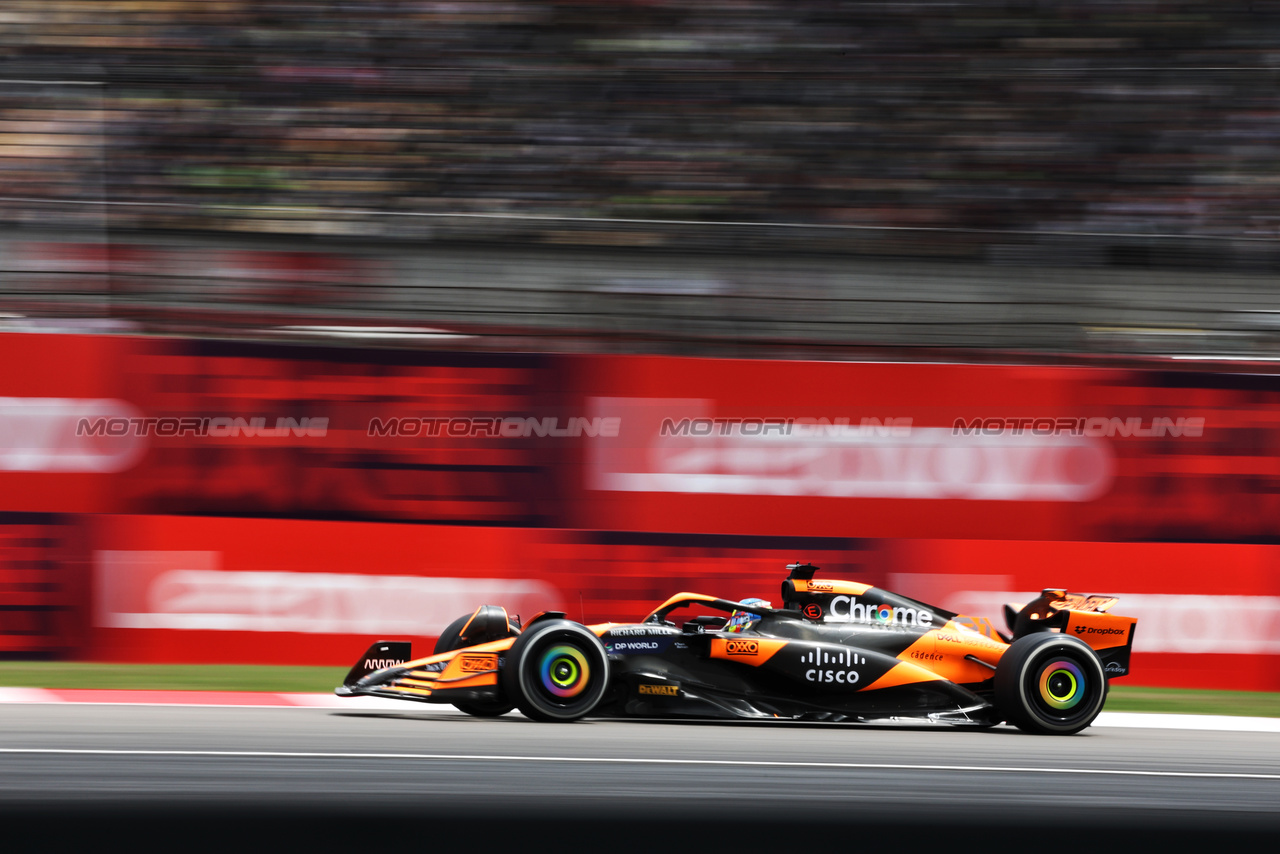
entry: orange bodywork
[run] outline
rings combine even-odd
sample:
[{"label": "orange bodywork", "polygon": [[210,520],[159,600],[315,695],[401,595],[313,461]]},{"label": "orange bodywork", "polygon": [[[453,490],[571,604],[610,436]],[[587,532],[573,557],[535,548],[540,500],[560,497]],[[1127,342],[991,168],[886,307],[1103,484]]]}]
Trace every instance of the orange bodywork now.
[{"label": "orange bodywork", "polygon": [[858,596],[864,595],[872,589],[872,585],[846,581],[834,580],[814,580],[794,579],[792,583],[796,592],[830,593],[843,595]]},{"label": "orange bodywork", "polygon": [[[386,685],[388,689],[425,698],[439,690],[488,687],[498,685],[499,670],[498,665],[499,653],[508,651],[516,638],[507,638],[495,641],[415,659],[401,665],[407,672]],[[596,635],[604,634],[613,623],[607,623],[587,627]],[[442,663],[446,665],[442,671],[426,670],[428,666]]]},{"label": "orange bodywork", "polygon": [[[991,677],[996,664],[1009,645],[973,631],[963,629],[955,622],[949,621],[942,626],[925,633],[897,657],[903,662],[928,671],[938,677],[962,684],[981,682]],[[894,676],[893,686],[909,681],[925,681],[906,679],[910,672],[898,673],[899,667],[885,676]],[[883,678],[863,690],[889,686]],[[979,660],[970,660],[970,656]]]},{"label": "orange bodywork", "polygon": [[725,659],[753,666],[759,666],[765,663],[788,644],[788,640],[749,636],[736,638],[712,638],[709,657],[715,659]]},{"label": "orange bodywork", "polygon": [[1129,641],[1132,628],[1137,622],[1136,618],[1097,612],[1078,611],[1073,609],[1069,613],[1067,627],[1062,631],[1082,640],[1095,650],[1102,650],[1125,646]]},{"label": "orange bodywork", "polygon": [[902,685],[941,680],[942,676],[934,672],[909,662],[901,661],[873,683],[861,689],[861,691],[866,691],[894,687]]}]

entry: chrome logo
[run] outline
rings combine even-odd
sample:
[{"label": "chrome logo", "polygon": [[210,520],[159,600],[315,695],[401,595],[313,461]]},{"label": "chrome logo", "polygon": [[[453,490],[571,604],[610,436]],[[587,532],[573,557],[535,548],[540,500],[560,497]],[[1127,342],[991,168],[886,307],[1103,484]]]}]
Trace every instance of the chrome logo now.
[{"label": "chrome logo", "polygon": [[892,623],[894,619],[894,610],[891,606],[885,605],[881,605],[874,611],[874,616],[877,621],[884,623]]},{"label": "chrome logo", "polygon": [[583,653],[573,646],[561,645],[547,649],[542,658],[540,672],[543,687],[553,695],[562,698],[572,698],[582,693],[588,683],[589,665]]},{"label": "chrome logo", "polygon": [[1060,710],[1069,710],[1076,706],[1085,694],[1085,676],[1077,665],[1068,660],[1059,660],[1050,663],[1042,669],[1039,684],[1040,698],[1051,707]]}]

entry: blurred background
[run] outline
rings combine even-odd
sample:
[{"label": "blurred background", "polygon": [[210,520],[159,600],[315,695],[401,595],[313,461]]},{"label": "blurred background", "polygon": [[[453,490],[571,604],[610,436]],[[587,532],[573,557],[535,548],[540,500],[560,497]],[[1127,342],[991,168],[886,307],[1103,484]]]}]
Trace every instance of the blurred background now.
[{"label": "blurred background", "polygon": [[[839,2],[835,0],[529,0],[268,2],[264,0],[7,0],[0,11],[0,591],[0,656],[134,661],[343,664],[373,636],[394,632],[428,642],[454,617],[490,600],[528,614],[554,606],[584,619],[637,618],[676,589],[767,598],[796,558],[951,608],[997,617],[1001,603],[1053,586],[1121,595],[1120,611],[1139,616],[1135,684],[1278,690],[1280,645],[1280,381],[1280,212],[1280,5],[1263,2]],[[696,419],[738,426],[697,435]]]}]

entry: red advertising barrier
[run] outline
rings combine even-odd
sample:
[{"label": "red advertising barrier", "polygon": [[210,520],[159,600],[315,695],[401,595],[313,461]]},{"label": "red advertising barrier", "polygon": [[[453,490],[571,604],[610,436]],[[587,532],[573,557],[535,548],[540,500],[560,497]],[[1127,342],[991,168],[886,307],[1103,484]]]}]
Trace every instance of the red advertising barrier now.
[{"label": "red advertising barrier", "polygon": [[558,502],[555,493],[559,456],[571,450],[571,438],[548,436],[540,445],[530,438],[448,430],[452,418],[540,417],[549,406],[543,397],[555,386],[541,357],[437,354],[407,351],[369,352],[196,342],[130,357],[131,374],[143,379],[132,398],[146,414],[178,423],[177,435],[161,435],[158,428],[137,440],[148,449],[132,474],[121,512],[225,513],[356,519],[403,519],[511,525],[551,524]]},{"label": "red advertising barrier", "polygon": [[[344,665],[375,639],[408,639],[425,651],[448,622],[482,604],[499,604],[526,618],[541,610],[562,610],[581,621],[637,620],[676,591],[702,592],[733,599],[755,596],[775,600],[788,561],[811,560],[823,567],[822,576],[867,581],[951,610],[1001,620],[1004,602],[1029,602],[1044,586],[1119,596],[1116,612],[1139,617],[1132,676],[1125,684],[1280,691],[1280,546],[944,540],[918,541],[685,536],[607,532],[294,521],[155,517],[95,517],[92,522],[93,572],[92,658],[115,661]],[[1211,584],[1206,583],[1203,567],[1213,567]]]},{"label": "red advertising barrier", "polygon": [[568,515],[573,526],[724,533],[779,532],[817,536],[1000,536],[1069,537],[1089,521],[1089,505],[1107,493],[1114,479],[1115,454],[1106,442],[1069,434],[994,436],[955,434],[954,421],[1000,413],[1011,417],[1034,412],[1056,417],[1074,411],[1085,388],[1082,372],[1073,369],[954,365],[773,362],[635,357],[592,360],[576,365],[589,414],[619,416],[623,428],[616,438],[599,438],[584,444],[583,491]]},{"label": "red advertising barrier", "polygon": [[378,637],[407,638],[421,644],[462,613],[486,602],[500,600],[527,614],[566,606],[558,589],[528,570],[520,558],[529,534],[525,530],[283,520],[118,516],[93,518],[93,659],[185,663],[342,664]]},{"label": "red advertising barrier", "polygon": [[810,558],[837,575],[929,586],[962,575],[989,616],[998,616],[997,595],[1026,595],[1047,584],[1117,594],[1141,616],[1136,676],[1179,685],[1270,687],[1276,633],[1273,553],[1280,536],[1280,377],[1249,373],[946,364],[780,362],[633,356],[552,356],[372,350],[96,336],[2,334],[0,355],[0,583],[0,653],[134,660],[341,663],[369,635],[392,631],[428,642],[446,621],[484,601],[512,601],[522,610],[556,607],[587,619],[636,618],[678,586],[732,596],[774,596],[781,565]]},{"label": "red advertising barrier", "polygon": [[84,528],[77,517],[61,517],[48,514],[0,514],[0,655],[29,658],[66,657],[83,648],[88,639],[90,591],[86,583],[88,552]]},{"label": "red advertising barrier", "polygon": [[123,370],[125,357],[142,344],[138,340],[103,336],[0,334],[0,440],[0,511],[69,513],[120,511],[120,489],[141,455],[131,438],[77,435],[76,426],[81,417],[133,417],[141,414],[135,404],[129,402],[129,378]]},{"label": "red advertising barrier", "polygon": [[778,362],[631,356],[538,356],[386,351],[113,337],[0,335],[0,354],[14,368],[0,378],[0,511],[153,513],[440,522],[513,526],[791,536],[1239,542],[1280,537],[1280,378],[1271,375],[951,364]]},{"label": "red advertising barrier", "polygon": [[[544,358],[532,356],[367,351],[98,336],[0,335],[0,355],[11,368],[0,379],[0,511],[227,514],[362,519],[401,519],[519,525],[554,525],[561,473],[577,439],[548,430],[499,436],[494,424],[508,418],[543,426],[569,423],[547,396],[557,387]],[[488,422],[489,430],[449,430],[463,417]]]},{"label": "red advertising barrier", "polygon": [[571,364],[572,383],[589,415],[619,418],[618,435],[583,441],[581,488],[563,517],[573,527],[732,533],[770,532],[816,536],[1121,540],[1173,539],[1224,542],[1280,536],[1280,379],[1275,376],[1057,367],[789,362],[601,356]]}]

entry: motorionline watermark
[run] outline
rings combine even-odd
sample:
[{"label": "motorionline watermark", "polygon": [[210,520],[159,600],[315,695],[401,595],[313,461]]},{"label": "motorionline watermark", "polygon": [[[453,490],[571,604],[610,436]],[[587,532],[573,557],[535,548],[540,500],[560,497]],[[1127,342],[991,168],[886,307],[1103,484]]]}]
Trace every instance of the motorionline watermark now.
[{"label": "motorionline watermark", "polygon": [[371,437],[404,437],[499,438],[564,437],[613,438],[618,437],[621,427],[621,417],[571,417],[562,420],[558,417],[508,416],[458,417],[411,417],[371,418],[366,433]]},{"label": "motorionline watermark", "polygon": [[116,417],[79,418],[76,425],[76,436],[100,437],[149,436],[169,437],[258,438],[302,437],[323,438],[328,434],[329,417],[277,417],[269,427],[267,417],[214,416],[210,417]]},{"label": "motorionline watermark", "polygon": [[979,435],[1025,435],[1048,436],[1061,435],[1095,437],[1184,437],[1195,438],[1203,436],[1206,418],[1202,417],[1154,417],[1148,420],[1140,417],[1095,417],[978,417],[970,419],[955,418],[952,428],[952,435],[962,436]]},{"label": "motorionline watermark", "polygon": [[800,417],[794,418],[684,418],[663,418],[658,431],[661,437],[740,436],[766,436],[771,435],[809,437],[905,437],[911,434],[913,421],[911,417],[883,418],[863,417],[857,424],[849,417],[825,418]]}]

